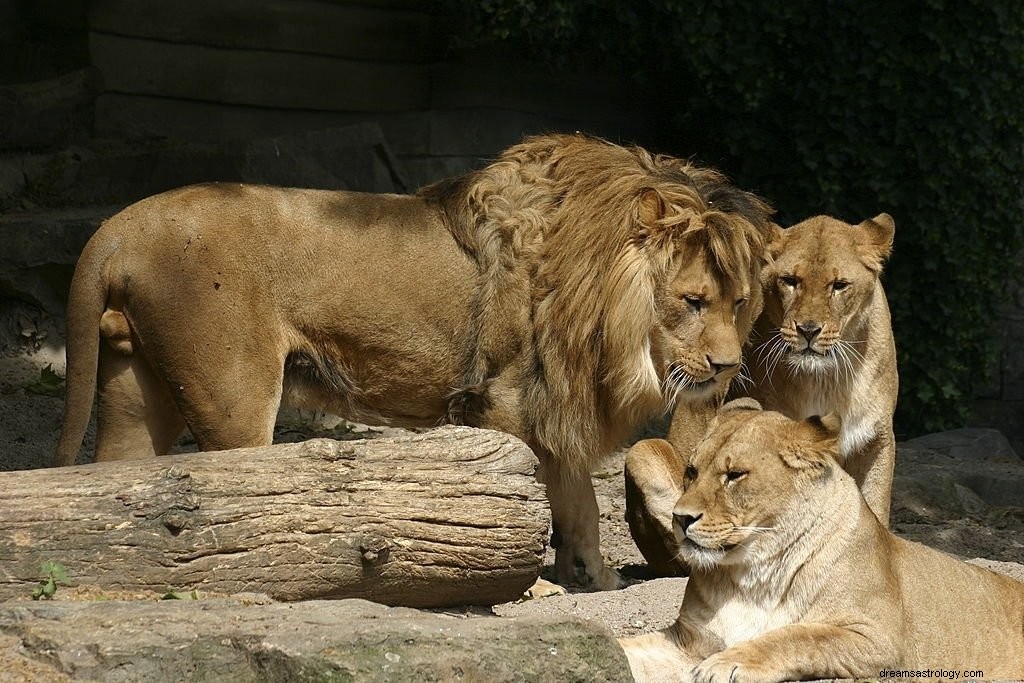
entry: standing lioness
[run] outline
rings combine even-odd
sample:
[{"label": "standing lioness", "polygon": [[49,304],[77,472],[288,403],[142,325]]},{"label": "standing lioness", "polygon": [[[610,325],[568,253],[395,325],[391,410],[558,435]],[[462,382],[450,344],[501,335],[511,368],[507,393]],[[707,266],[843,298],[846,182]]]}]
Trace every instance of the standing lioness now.
[{"label": "standing lioness", "polygon": [[67,406],[58,454],[60,464],[74,463],[88,421],[98,376],[97,460],[163,454],[187,424],[203,451],[270,443],[281,400],[321,408],[365,422],[425,427],[448,421],[503,430],[523,438],[540,458],[540,478],[546,483],[557,540],[556,571],[560,582],[573,580],[578,565],[596,588],[617,585],[615,572],[605,569],[598,542],[598,513],[589,467],[674,400],[705,396],[721,389],[739,368],[742,342],[760,306],[759,270],[770,225],[766,204],[733,187],[715,172],[580,135],[530,138],[479,171],[426,188],[414,197],[220,184],[189,187],[142,200],[106,222],[86,246],[74,276],[68,306]]},{"label": "standing lioness", "polygon": [[[693,568],[677,622],[662,631],[621,641],[637,681],[768,682],[805,679],[877,677],[882,670],[983,672],[985,679],[1024,679],[1024,584],[894,536],[869,509],[853,479],[836,461],[841,445],[841,429],[836,418],[793,421],[778,413],[761,411],[754,400],[742,399],[727,405],[686,470],[682,493],[673,511],[679,553]],[[655,442],[651,447],[672,448],[665,442]]]}]

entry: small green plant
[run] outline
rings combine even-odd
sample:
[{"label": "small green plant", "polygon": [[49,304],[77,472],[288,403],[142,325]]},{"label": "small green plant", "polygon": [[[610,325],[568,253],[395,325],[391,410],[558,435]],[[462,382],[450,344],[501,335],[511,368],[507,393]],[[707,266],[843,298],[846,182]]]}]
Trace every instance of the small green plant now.
[{"label": "small green plant", "polygon": [[33,394],[49,396],[59,396],[63,394],[64,388],[63,386],[65,379],[52,370],[52,365],[49,364],[40,370],[40,374],[38,378],[30,383],[26,383],[23,387],[26,391]]},{"label": "small green plant", "polygon": [[46,599],[52,599],[57,589],[58,583],[67,583],[67,572],[65,566],[59,562],[51,561],[46,561],[41,566],[41,572],[44,577],[33,591],[31,595],[33,600]]}]

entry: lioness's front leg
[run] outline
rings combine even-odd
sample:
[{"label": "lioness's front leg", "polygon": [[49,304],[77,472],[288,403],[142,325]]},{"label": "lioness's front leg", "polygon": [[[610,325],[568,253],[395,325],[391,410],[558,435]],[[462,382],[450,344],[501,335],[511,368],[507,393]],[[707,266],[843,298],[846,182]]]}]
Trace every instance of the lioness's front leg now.
[{"label": "lioness's front leg", "polygon": [[[599,514],[595,494],[589,472],[585,470],[581,472],[565,467],[549,454],[542,457],[538,477],[546,486],[551,511],[556,553],[555,565],[556,581],[563,585],[582,582],[599,590],[612,590],[620,586],[620,578],[616,571],[605,567],[599,544]],[[577,572],[581,568],[585,572],[585,577],[578,577]]]},{"label": "lioness's front leg", "polygon": [[722,641],[706,630],[677,620],[671,626],[658,631],[628,638],[620,638],[618,642],[626,653],[632,675],[638,683],[688,683],[692,681],[694,668],[709,654],[721,650],[723,646]]},{"label": "lioness's front leg", "polygon": [[857,678],[869,675],[895,662],[896,651],[889,651],[866,636],[848,629],[821,623],[800,623],[780,628],[712,655],[697,665],[693,671],[694,683],[771,683],[795,680],[837,678]]},{"label": "lioness's front leg", "polygon": [[636,443],[629,451],[626,457],[624,470],[626,501],[626,518],[632,538],[653,571],[662,576],[685,574],[685,564],[677,558],[678,546],[672,526],[672,511],[680,495],[685,464],[684,460],[666,440],[648,439]]},{"label": "lioness's front leg", "polygon": [[891,494],[896,451],[894,433],[888,429],[882,429],[871,442],[850,457],[844,467],[855,479],[869,507],[883,525],[888,528],[890,520]]}]

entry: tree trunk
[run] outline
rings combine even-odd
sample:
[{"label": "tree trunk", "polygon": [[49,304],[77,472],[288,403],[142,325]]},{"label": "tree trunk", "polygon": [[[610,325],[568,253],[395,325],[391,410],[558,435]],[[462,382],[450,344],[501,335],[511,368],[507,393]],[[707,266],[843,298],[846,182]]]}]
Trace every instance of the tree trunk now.
[{"label": "tree trunk", "polygon": [[424,434],[343,443],[322,438],[302,443],[51,469],[0,473],[0,599],[29,595],[41,578],[41,563],[51,560],[65,565],[70,585],[93,585],[116,591],[199,591],[206,594],[263,593],[279,600],[356,597],[388,604],[420,607],[465,604],[493,604],[515,599],[538,578],[550,519],[542,486],[534,481],[535,455],[520,441],[502,433],[448,426]]}]

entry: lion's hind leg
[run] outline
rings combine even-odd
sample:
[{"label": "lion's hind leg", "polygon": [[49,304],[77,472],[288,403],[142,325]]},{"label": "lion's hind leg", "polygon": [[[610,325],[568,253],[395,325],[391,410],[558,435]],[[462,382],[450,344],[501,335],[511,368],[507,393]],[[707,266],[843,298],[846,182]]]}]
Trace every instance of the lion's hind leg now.
[{"label": "lion's hind leg", "polygon": [[133,351],[124,339],[108,340],[100,345],[98,376],[98,409],[96,443],[96,461],[104,461],[143,458],[167,453],[185,428],[185,422],[174,402],[166,384],[152,369],[144,357]]}]

